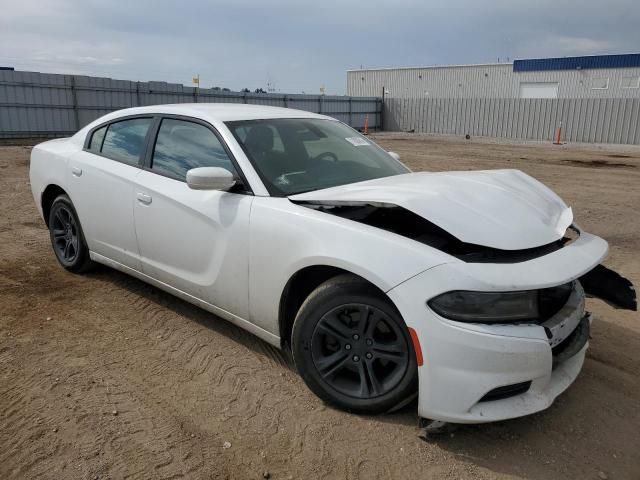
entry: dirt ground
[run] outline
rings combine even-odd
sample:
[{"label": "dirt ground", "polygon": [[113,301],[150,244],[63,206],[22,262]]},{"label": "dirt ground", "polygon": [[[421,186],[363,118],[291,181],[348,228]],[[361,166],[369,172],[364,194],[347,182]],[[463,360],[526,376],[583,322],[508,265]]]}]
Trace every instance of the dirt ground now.
[{"label": "dirt ground", "polygon": [[[43,221],[38,217],[28,184],[29,147],[0,146],[0,463],[0,478],[100,479],[135,478],[221,478],[240,479],[391,478],[432,479],[451,478],[640,479],[640,317],[637,313],[615,311],[598,300],[588,300],[588,308],[594,312],[593,338],[583,371],[576,383],[545,412],[521,419],[480,426],[465,426],[429,444],[419,438],[415,403],[396,413],[379,416],[356,416],[327,407],[309,391],[280,352],[222,320],[143,283],[105,267],[83,277],[67,273],[55,262]],[[396,152],[415,170],[518,168],[553,187],[574,209],[578,225],[609,240],[612,249],[606,263],[640,286],[640,148],[605,146],[556,146],[541,143],[509,144],[486,140],[404,135],[377,135],[380,145]]]}]

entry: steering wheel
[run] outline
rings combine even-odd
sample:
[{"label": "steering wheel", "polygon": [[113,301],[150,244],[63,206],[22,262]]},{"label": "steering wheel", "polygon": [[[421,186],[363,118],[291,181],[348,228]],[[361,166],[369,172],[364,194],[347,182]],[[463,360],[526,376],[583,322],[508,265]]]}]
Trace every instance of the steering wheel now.
[{"label": "steering wheel", "polygon": [[319,154],[314,157],[313,156],[313,160],[319,160],[325,158],[330,159],[335,162],[336,161],[338,161],[338,158],[336,154],[332,152],[328,151]]}]

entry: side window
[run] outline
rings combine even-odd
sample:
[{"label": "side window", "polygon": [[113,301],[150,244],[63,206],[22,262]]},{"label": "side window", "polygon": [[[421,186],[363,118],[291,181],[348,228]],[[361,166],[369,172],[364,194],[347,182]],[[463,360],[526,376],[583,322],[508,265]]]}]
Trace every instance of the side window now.
[{"label": "side window", "polygon": [[90,141],[89,146],[89,150],[96,152],[100,152],[105,135],[108,126],[104,126],[95,131],[94,132]]},{"label": "side window", "polygon": [[160,174],[184,181],[188,170],[199,167],[222,167],[235,174],[235,169],[231,161],[217,137],[209,128],[193,122],[171,119],[163,119],[159,129],[154,149],[151,169]]},{"label": "side window", "polygon": [[152,122],[152,118],[134,118],[136,119],[125,120],[113,123],[108,126],[101,150],[102,154],[110,158],[132,165],[138,165],[140,157],[143,151],[145,138],[148,130]]}]

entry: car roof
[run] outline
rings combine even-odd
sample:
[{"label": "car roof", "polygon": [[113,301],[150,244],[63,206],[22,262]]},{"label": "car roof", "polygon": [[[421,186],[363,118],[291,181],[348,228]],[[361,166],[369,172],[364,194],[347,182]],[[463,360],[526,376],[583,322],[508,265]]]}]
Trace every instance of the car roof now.
[{"label": "car roof", "polygon": [[115,120],[125,116],[151,114],[162,114],[179,115],[201,119],[214,125],[223,122],[231,121],[288,118],[313,118],[337,121],[334,118],[301,110],[260,105],[250,104],[216,103],[182,103],[178,104],[150,105],[150,106],[127,108],[111,112],[89,123],[73,135],[72,141],[80,145],[84,143],[88,131],[101,124]]},{"label": "car roof", "polygon": [[319,118],[326,119],[330,117],[301,110],[260,105],[224,103],[184,103],[178,104],[157,105],[124,109],[111,114],[111,119],[123,116],[150,113],[162,114],[185,115],[212,121],[225,121],[248,120],[279,118]]}]

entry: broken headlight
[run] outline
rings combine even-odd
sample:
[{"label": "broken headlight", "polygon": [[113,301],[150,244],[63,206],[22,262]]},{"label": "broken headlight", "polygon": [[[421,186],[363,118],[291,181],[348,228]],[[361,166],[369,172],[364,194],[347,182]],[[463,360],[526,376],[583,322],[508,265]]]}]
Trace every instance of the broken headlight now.
[{"label": "broken headlight", "polygon": [[457,321],[477,323],[501,323],[533,320],[537,320],[539,316],[538,301],[538,290],[508,292],[451,291],[440,295],[426,302],[440,316]]}]

